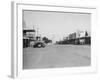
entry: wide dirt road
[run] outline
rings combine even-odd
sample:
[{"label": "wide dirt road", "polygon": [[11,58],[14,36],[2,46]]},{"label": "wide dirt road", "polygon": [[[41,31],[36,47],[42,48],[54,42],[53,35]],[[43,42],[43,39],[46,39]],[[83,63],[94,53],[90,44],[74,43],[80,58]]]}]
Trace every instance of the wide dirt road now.
[{"label": "wide dirt road", "polygon": [[86,45],[49,45],[44,48],[24,48],[23,51],[23,68],[25,69],[29,69],[44,68],[48,68],[63,67],[75,67],[86,66],[90,66],[91,62],[91,50],[90,46]]}]

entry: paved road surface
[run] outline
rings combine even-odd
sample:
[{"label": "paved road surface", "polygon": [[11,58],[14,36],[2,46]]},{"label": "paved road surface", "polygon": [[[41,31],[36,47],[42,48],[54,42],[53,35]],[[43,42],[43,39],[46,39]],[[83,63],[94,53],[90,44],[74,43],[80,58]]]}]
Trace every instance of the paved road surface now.
[{"label": "paved road surface", "polygon": [[88,46],[84,45],[49,45],[44,48],[24,48],[23,51],[23,69],[29,69],[44,68],[48,68],[63,67],[75,67],[86,66],[90,66],[91,62],[91,50],[90,46],[86,45]]}]

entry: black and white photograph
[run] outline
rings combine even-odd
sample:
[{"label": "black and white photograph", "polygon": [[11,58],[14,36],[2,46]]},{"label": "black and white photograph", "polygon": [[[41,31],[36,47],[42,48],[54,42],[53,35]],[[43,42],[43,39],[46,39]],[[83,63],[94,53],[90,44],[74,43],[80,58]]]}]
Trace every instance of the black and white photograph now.
[{"label": "black and white photograph", "polygon": [[90,13],[74,12],[51,11],[35,10],[23,10],[22,13],[22,18],[23,16],[22,22],[23,38],[23,68],[24,70],[31,69],[40,69],[55,68],[59,68],[76,67],[80,67],[91,66],[91,15]]}]

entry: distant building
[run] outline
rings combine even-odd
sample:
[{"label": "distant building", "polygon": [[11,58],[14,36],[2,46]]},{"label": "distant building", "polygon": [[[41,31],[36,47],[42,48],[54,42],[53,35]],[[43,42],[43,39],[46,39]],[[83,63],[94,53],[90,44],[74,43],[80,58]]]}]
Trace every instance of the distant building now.
[{"label": "distant building", "polygon": [[69,36],[69,40],[72,39],[76,39],[76,33],[72,33],[70,34],[69,34],[68,38]]},{"label": "distant building", "polygon": [[24,28],[23,31],[23,47],[27,47],[30,46],[30,42],[33,41],[37,40],[36,39],[36,31],[33,29],[28,29]]},{"label": "distant building", "polygon": [[74,39],[79,38],[91,36],[89,32],[87,31],[79,31],[69,34],[68,38],[70,39]]},{"label": "distant building", "polygon": [[34,38],[35,40],[36,35],[36,31],[33,29],[23,29],[23,37]]},{"label": "distant building", "polygon": [[84,37],[85,37],[85,32],[87,31],[77,31],[77,38]]},{"label": "distant building", "polygon": [[68,39],[69,40],[65,39],[68,40],[66,42],[70,44],[91,44],[91,36],[90,32],[86,31],[79,31],[69,34]]}]

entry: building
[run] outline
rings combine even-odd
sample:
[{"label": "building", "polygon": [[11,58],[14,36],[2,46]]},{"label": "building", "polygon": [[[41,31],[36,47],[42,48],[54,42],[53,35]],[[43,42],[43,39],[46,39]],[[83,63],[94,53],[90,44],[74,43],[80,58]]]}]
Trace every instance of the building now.
[{"label": "building", "polygon": [[86,44],[91,44],[91,36],[89,32],[87,31],[77,31],[77,32],[69,34],[68,39],[70,40],[66,41],[70,44],[83,44],[81,45]]},{"label": "building", "polygon": [[23,29],[23,36],[31,38],[34,38],[36,34],[36,31],[33,29]]},{"label": "building", "polygon": [[69,34],[68,38],[69,36],[69,40],[74,39],[76,39],[76,32],[74,33]]},{"label": "building", "polygon": [[23,29],[23,47],[29,47],[31,42],[36,40],[36,31],[33,29],[25,29],[27,28]]}]

